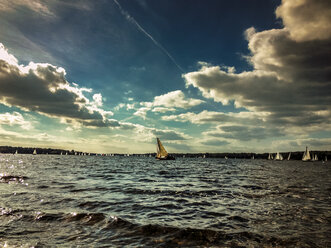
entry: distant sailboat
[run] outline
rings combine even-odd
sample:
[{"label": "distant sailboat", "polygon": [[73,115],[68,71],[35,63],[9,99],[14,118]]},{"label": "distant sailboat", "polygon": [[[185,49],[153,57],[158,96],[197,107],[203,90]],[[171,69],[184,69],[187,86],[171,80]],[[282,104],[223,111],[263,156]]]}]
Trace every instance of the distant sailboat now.
[{"label": "distant sailboat", "polygon": [[275,160],[282,161],[283,159],[283,157],[278,151],[274,159]]},{"label": "distant sailboat", "polygon": [[252,159],[254,160],[255,159],[253,154],[251,158]]},{"label": "distant sailboat", "polygon": [[308,147],[306,147],[306,150],[303,155],[302,160],[303,161],[311,161],[310,153],[308,149]]},{"label": "distant sailboat", "polygon": [[37,155],[36,148],[35,150],[34,148],[33,155]]},{"label": "distant sailboat", "polygon": [[224,157],[227,161],[228,157],[227,156]]},{"label": "distant sailboat", "polygon": [[287,160],[290,160],[291,155],[291,151],[288,156]]},{"label": "distant sailboat", "polygon": [[323,161],[323,163],[327,162],[327,157],[326,155]]},{"label": "distant sailboat", "polygon": [[318,161],[317,153],[316,155],[315,153],[314,160],[317,161]]},{"label": "distant sailboat", "polygon": [[17,151],[16,149],[15,154],[18,154],[18,150]]},{"label": "distant sailboat", "polygon": [[176,159],[172,156],[168,154],[168,153],[163,146],[160,140],[159,139],[158,137],[157,140],[157,150],[156,159],[161,160],[174,160]]}]

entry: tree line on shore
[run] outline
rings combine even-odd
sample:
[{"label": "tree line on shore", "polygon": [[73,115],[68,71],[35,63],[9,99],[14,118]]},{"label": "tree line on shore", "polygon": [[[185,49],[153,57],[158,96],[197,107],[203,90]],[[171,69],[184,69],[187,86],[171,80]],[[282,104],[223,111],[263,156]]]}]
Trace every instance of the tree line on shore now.
[{"label": "tree line on shore", "polygon": [[[0,146],[0,153],[9,154],[16,154],[16,150],[18,154],[32,154],[35,149],[36,149],[37,154],[60,155],[60,154],[65,155],[65,154],[70,155],[110,155],[110,154],[102,154],[90,153],[79,151],[48,148],[19,147],[5,146]],[[254,157],[254,159],[268,159],[269,153],[247,153],[241,152],[243,153],[172,153],[172,155],[176,157],[197,158],[218,158],[241,159],[250,159]],[[311,153],[316,154],[318,158],[323,159],[331,155],[331,151],[310,151]],[[303,155],[303,151],[298,151],[294,152],[291,152],[291,160],[301,160]],[[147,153],[143,154],[129,154],[132,156],[138,156],[155,157],[156,153]],[[281,152],[285,160],[290,152]],[[113,156],[128,156],[128,154],[121,154],[117,153],[115,154],[111,154]]]}]

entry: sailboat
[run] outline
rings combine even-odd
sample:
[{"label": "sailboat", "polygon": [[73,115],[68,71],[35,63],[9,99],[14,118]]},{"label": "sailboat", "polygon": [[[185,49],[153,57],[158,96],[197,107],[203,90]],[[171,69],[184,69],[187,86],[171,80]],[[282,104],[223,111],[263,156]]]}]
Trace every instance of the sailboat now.
[{"label": "sailboat", "polygon": [[16,149],[15,154],[18,154],[18,150],[17,151]]},{"label": "sailboat", "polygon": [[36,148],[35,150],[34,148],[33,155],[37,155]]},{"label": "sailboat", "polygon": [[159,138],[157,138],[157,150],[156,159],[161,160],[175,160],[175,158],[173,156],[169,155],[167,151],[166,151]]},{"label": "sailboat", "polygon": [[303,155],[302,160],[303,161],[307,162],[305,161],[311,161],[310,153],[309,152],[308,147],[306,147],[306,150]]},{"label": "sailboat", "polygon": [[283,157],[278,151],[274,159],[275,160],[282,161],[283,159]]},{"label": "sailboat", "polygon": [[272,154],[269,153],[268,158],[268,160],[273,160],[273,158]]},{"label": "sailboat", "polygon": [[318,161],[317,153],[316,155],[315,153],[314,160],[314,161]]},{"label": "sailboat", "polygon": [[287,160],[290,160],[291,155],[291,151],[288,156]]}]

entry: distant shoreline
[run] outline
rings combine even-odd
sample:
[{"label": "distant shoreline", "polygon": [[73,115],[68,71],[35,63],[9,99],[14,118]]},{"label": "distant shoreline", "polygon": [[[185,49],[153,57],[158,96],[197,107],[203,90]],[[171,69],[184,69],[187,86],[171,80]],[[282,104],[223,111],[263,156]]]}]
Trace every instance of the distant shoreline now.
[{"label": "distant shoreline", "polygon": [[[36,149],[37,154],[52,155],[70,155],[78,155],[101,156],[128,156],[127,153],[92,153],[81,151],[72,150],[56,149],[51,148],[23,147],[0,146],[0,153],[5,154],[13,154],[17,151],[18,154],[32,154],[35,149]],[[231,153],[227,152],[217,153],[212,153],[207,152],[203,153],[169,153],[175,157],[198,158],[224,158],[226,157],[230,159],[250,159],[254,156],[254,159],[267,159],[269,154],[270,153],[261,153],[243,152]],[[311,153],[316,154],[320,160],[331,156],[331,151],[316,151],[312,150]],[[298,151],[292,152],[291,150],[291,160],[301,160],[303,155],[304,151]],[[152,153],[137,153],[129,154],[131,156],[148,156],[155,157],[156,153],[154,152]],[[281,152],[285,161],[289,153],[290,152]],[[270,154],[276,154],[274,152]]]}]

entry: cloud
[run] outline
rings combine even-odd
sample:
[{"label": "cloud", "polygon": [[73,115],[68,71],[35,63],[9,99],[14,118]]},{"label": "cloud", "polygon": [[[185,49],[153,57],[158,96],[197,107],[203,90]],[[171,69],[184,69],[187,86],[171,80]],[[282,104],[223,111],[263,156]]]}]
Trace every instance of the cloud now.
[{"label": "cloud", "polygon": [[[321,34],[330,29],[331,17],[326,1],[287,1],[283,1],[281,6],[277,10],[277,15],[283,19],[285,27],[281,29],[275,29],[258,32],[253,28],[246,30],[246,36],[251,54],[246,57],[248,61],[253,67],[252,71],[237,72],[218,66],[213,66],[207,63],[200,63],[201,69],[183,75],[187,86],[192,86],[198,88],[206,98],[210,98],[225,105],[233,101],[236,107],[243,107],[256,114],[266,113],[264,124],[300,131],[308,128],[312,130],[331,130],[331,97],[330,93],[331,87],[331,43],[330,30],[327,35]],[[309,30],[310,37],[303,30]],[[304,19],[301,27],[300,20]],[[164,117],[170,119],[175,117]]]},{"label": "cloud", "polygon": [[25,120],[21,113],[16,112],[10,113],[6,112],[8,113],[0,114],[0,125],[7,125],[12,126],[17,125],[21,127],[23,129],[28,130],[32,128],[32,126],[31,122]]},{"label": "cloud", "polygon": [[283,22],[285,26],[290,32],[291,38],[297,41],[322,40],[331,38],[331,29],[330,22],[331,16],[330,12],[331,6],[331,2],[323,0],[283,0],[282,5],[277,8],[276,13],[277,17],[282,18]]},{"label": "cloud", "polygon": [[282,127],[273,126],[267,122],[268,118],[268,113],[241,112],[237,113],[225,113],[205,110],[197,114],[191,112],[175,115],[163,116],[162,119],[168,121],[189,122],[200,125],[204,124],[208,124],[212,126],[209,131],[201,133],[205,136],[222,138],[226,139],[246,141],[255,140],[261,140],[266,138],[283,136],[288,132]]},{"label": "cloud", "polygon": [[247,112],[231,113],[227,113],[211,111],[205,110],[197,114],[192,112],[189,112],[177,115],[173,115],[163,116],[162,119],[167,121],[190,122],[194,124],[207,124],[232,123],[244,123],[248,125],[260,125],[264,123],[264,119],[267,114],[265,113],[258,113]]},{"label": "cloud", "polygon": [[201,142],[201,144],[209,146],[225,146],[231,143],[229,143],[229,142],[225,140],[213,139],[208,139],[208,140]]},{"label": "cloud", "polygon": [[177,110],[174,108],[159,107],[156,107],[152,109],[152,112],[162,113],[169,112],[173,112]]},{"label": "cloud", "polygon": [[8,0],[1,0],[0,3],[0,12],[13,12],[17,11],[23,13],[19,10],[22,8],[25,8],[30,10],[45,17],[56,17],[56,15],[53,10],[55,6],[68,8],[69,7],[84,10],[90,10],[91,8],[90,3],[87,1],[83,0],[79,1],[79,3],[76,1],[69,0],[65,1],[57,0],[48,1],[40,0],[14,0],[16,1]]},{"label": "cloud", "polygon": [[184,93],[180,90],[176,90],[176,91],[169,92],[163,95],[157,96],[154,99],[152,106],[161,106],[171,108],[173,107],[178,108],[182,108],[186,109],[199,105],[204,102],[203,100],[190,98],[185,98],[185,97]]},{"label": "cloud", "polygon": [[10,12],[14,11],[18,8],[20,7],[24,7],[29,9],[35,12],[45,16],[54,16],[53,12],[52,12],[44,1],[38,0],[27,0],[29,1],[23,0],[17,0],[13,1],[9,0],[2,0],[0,3],[0,11],[6,11],[6,12],[10,11]]},{"label": "cloud", "polygon": [[17,59],[6,50],[4,46],[0,42],[0,103],[9,106],[15,106],[26,111],[34,111],[47,116],[52,117],[60,118],[68,123],[76,122],[88,126],[96,126],[105,125],[113,126],[113,122],[107,118],[114,113],[102,109],[102,94],[94,94],[91,101],[84,94],[85,92],[92,93],[91,89],[82,88],[75,84],[70,84],[65,77],[66,72],[63,68],[54,66],[50,64],[46,64],[30,62],[27,66],[19,65]]},{"label": "cloud", "polygon": [[147,112],[149,111],[161,113],[170,112],[176,111],[176,107],[177,108],[187,109],[201,104],[205,102],[204,101],[199,99],[187,98],[185,97],[184,93],[180,90],[176,90],[159,96],[155,96],[153,102],[142,102],[139,104],[145,107],[139,108],[134,114],[134,115],[140,116],[146,119]]},{"label": "cloud", "polygon": [[151,131],[155,136],[161,138],[159,139],[170,140],[186,140],[188,136],[180,132],[177,132],[173,130],[167,130],[151,129]]},{"label": "cloud", "polygon": [[143,118],[144,120],[146,117],[147,111],[151,110],[149,109],[151,108],[144,107],[143,108],[139,108],[134,114],[135,115]]},{"label": "cloud", "polygon": [[240,125],[226,125],[224,126],[220,125],[213,131],[209,131],[202,133],[205,135],[212,137],[217,137],[226,139],[230,139],[243,141],[258,140],[262,140],[266,138],[266,137],[270,138],[271,137],[280,137],[286,135],[278,129],[276,128],[256,127],[252,126]]}]

